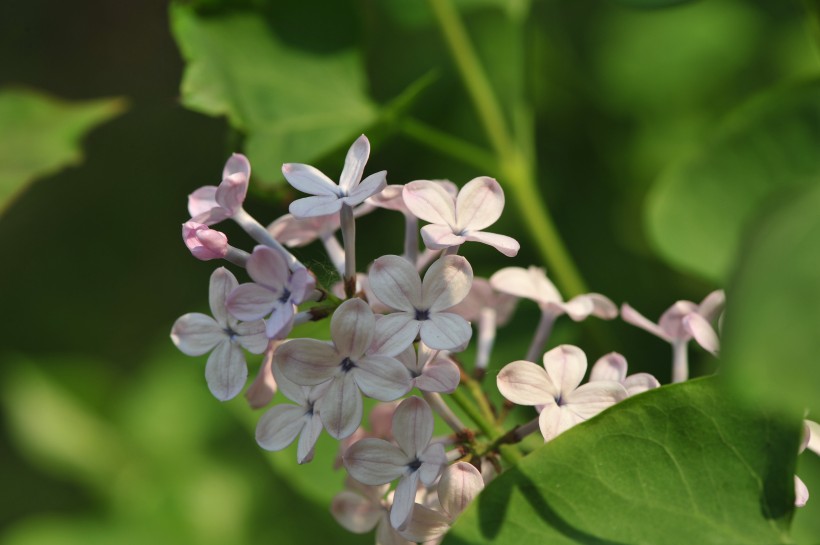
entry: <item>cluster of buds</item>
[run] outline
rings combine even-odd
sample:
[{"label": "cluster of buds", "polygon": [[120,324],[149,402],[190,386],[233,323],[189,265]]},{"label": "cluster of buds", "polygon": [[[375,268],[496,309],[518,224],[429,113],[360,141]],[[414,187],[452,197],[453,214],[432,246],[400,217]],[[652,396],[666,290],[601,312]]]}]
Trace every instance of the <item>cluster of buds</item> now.
[{"label": "cluster of buds", "polygon": [[[255,438],[264,449],[281,450],[295,442],[298,464],[312,461],[316,442],[323,431],[340,441],[340,464],[348,473],[346,489],[333,501],[332,512],[342,526],[356,533],[376,529],[376,543],[436,542],[487,482],[505,468],[504,450],[539,430],[545,442],[627,397],[660,385],[653,376],[643,373],[627,376],[626,358],[613,352],[595,362],[586,385],[587,359],[581,348],[564,344],[544,353],[554,322],[564,313],[576,322],[592,316],[608,320],[618,317],[619,308],[605,296],[591,292],[565,301],[541,268],[506,267],[486,279],[474,278],[472,267],[458,252],[466,241],[488,244],[509,258],[518,254],[519,242],[507,236],[484,231],[500,218],[504,205],[504,191],[495,179],[479,176],[460,188],[448,181],[418,180],[402,185],[387,185],[384,171],[362,178],[370,152],[370,142],[362,135],[349,149],[338,184],[310,165],[284,164],[282,174],[294,188],[310,195],[290,203],[289,213],[265,227],[243,209],[252,168],[245,157],[236,153],[227,161],[220,185],[201,187],[189,196],[190,220],[183,224],[183,239],[193,256],[201,260],[223,260],[245,270],[251,281],[240,284],[229,270],[220,266],[211,276],[209,298],[212,316],[192,312],[177,319],[170,336],[183,353],[194,356],[209,354],[204,375],[214,397],[225,402],[241,393],[249,381],[245,352],[264,355],[257,377],[245,392],[253,408],[269,406],[277,390],[286,400],[269,408],[259,420]],[[620,311],[624,319],[672,343],[675,381],[687,378],[687,344],[692,339],[714,354],[718,352],[718,336],[712,325],[723,308],[723,292],[714,292],[699,305],[679,301],[654,324],[625,304]],[[510,319],[520,298],[535,301],[542,314],[524,359],[502,367],[495,383],[508,404],[495,408],[483,388],[497,329]],[[357,269],[355,246],[356,218],[380,208],[402,213],[406,230],[401,255],[385,255],[371,262],[365,275]],[[326,287],[290,250],[320,240],[341,281]],[[250,253],[229,244],[227,236],[211,226],[233,219],[257,244]],[[330,317],[330,339],[292,338],[296,325]],[[532,421],[504,430],[505,417],[514,404],[534,406],[538,413]],[[469,373],[457,357],[470,341],[477,328],[476,362]],[[363,430],[363,396],[381,401],[371,413],[369,431]],[[433,436],[436,415],[453,430],[451,435]],[[447,402],[456,403],[479,429],[465,425]],[[419,233],[426,249],[419,252]]]}]

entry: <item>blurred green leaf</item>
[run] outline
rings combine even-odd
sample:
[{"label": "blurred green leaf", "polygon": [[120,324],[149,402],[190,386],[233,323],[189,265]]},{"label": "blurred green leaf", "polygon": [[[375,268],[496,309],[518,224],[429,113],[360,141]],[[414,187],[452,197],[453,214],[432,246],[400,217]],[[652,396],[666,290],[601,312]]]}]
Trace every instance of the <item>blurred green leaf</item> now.
[{"label": "blurred green leaf", "polygon": [[270,183],[281,179],[281,164],[287,162],[311,162],[338,148],[345,147],[377,119],[378,107],[367,97],[364,68],[359,55],[354,50],[330,55],[317,55],[291,48],[279,42],[261,16],[250,13],[226,15],[216,19],[199,16],[188,6],[173,4],[171,10],[172,29],[187,64],[181,87],[183,105],[189,108],[213,116],[226,116],[232,125],[246,134],[246,151],[258,179]]},{"label": "blurred green leaf", "polygon": [[0,214],[27,185],[38,178],[54,173],[67,166],[76,165],[82,161],[81,141],[89,131],[123,112],[126,105],[124,100],[117,98],[70,102],[61,100],[36,91],[17,89],[0,89],[0,137],[3,143],[0,147]]},{"label": "blurred green leaf", "polygon": [[491,483],[461,517],[445,540],[445,545],[492,543],[498,545],[529,543],[572,544],[728,544],[732,545],[791,543],[786,531],[793,512],[793,475],[800,434],[799,423],[786,424],[767,417],[759,411],[741,409],[728,398],[715,377],[659,388],[628,400],[550,442]]},{"label": "blurred green leaf", "polygon": [[820,320],[820,185],[797,193],[796,198],[781,205],[756,224],[746,244],[728,291],[723,355],[725,369],[739,390],[757,403],[770,407],[789,409],[800,415],[808,407],[812,419],[820,419],[820,368],[817,361],[820,350],[820,336],[817,331]]},{"label": "blurred green leaf", "polygon": [[648,199],[647,220],[649,233],[660,254],[673,265],[716,281],[725,280],[736,254],[743,229],[763,203],[788,187],[815,184],[820,178],[820,80],[780,89],[764,95],[738,109],[696,153],[677,162],[658,179]]},{"label": "blurred green leaf", "polygon": [[631,7],[644,8],[663,8],[694,1],[695,0],[613,0],[617,3]]},{"label": "blurred green leaf", "polygon": [[[383,7],[393,20],[405,26],[412,27],[435,24],[435,19],[427,0],[410,1],[402,0],[384,0]],[[488,8],[497,8],[503,10],[507,16],[518,21],[526,17],[532,0],[453,0],[454,6],[461,12],[465,14],[475,11],[479,11]]]}]

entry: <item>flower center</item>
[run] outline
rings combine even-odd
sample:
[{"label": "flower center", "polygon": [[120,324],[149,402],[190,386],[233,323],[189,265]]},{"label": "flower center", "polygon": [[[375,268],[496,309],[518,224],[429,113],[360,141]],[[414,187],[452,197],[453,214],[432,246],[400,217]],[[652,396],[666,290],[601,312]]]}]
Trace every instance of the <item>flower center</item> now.
[{"label": "flower center", "polygon": [[407,467],[414,472],[418,470],[422,464],[422,462],[417,458],[410,462]]},{"label": "flower center", "polygon": [[415,320],[420,321],[428,320],[430,316],[429,315],[429,310],[427,309],[415,309]]},{"label": "flower center", "polygon": [[291,296],[291,292],[286,288],[285,288],[281,297],[277,300],[282,303],[286,303],[290,298]]},{"label": "flower center", "polygon": [[340,364],[342,371],[346,373],[353,369],[355,366],[356,368],[355,362],[352,361],[349,357],[345,357]]}]

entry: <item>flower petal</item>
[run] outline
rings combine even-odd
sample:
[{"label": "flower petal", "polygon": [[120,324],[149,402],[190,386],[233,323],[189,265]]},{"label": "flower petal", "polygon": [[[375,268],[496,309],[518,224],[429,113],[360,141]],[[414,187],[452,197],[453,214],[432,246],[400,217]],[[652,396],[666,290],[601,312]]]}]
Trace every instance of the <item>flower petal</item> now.
[{"label": "flower petal", "polygon": [[189,356],[198,356],[206,353],[213,349],[216,345],[227,338],[223,328],[211,317],[201,313],[188,313],[177,319],[172,328],[171,339],[180,351]]},{"label": "flower petal", "polygon": [[627,362],[624,356],[616,352],[611,352],[598,359],[591,369],[589,381],[593,381],[606,380],[618,382],[622,382],[626,378],[627,370]]},{"label": "flower petal", "polygon": [[583,351],[578,347],[571,345],[561,345],[544,354],[543,359],[544,366],[552,381],[557,387],[560,396],[565,396],[577,388],[583,379],[587,369],[587,360]]},{"label": "flower petal", "polygon": [[669,335],[658,325],[652,322],[626,303],[621,305],[621,317],[624,321],[640,328],[668,342],[672,341]]},{"label": "flower petal", "polygon": [[292,328],[296,309],[296,305],[290,302],[281,302],[281,300],[277,300],[270,315],[265,323],[266,329],[266,336],[270,339],[281,339],[287,336]]},{"label": "flower petal", "polygon": [[343,439],[353,434],[361,423],[363,407],[361,394],[352,374],[346,373],[335,378],[324,395],[318,402],[318,410],[325,428],[331,436],[337,439]]},{"label": "flower petal", "polygon": [[409,210],[417,217],[429,223],[447,225],[454,229],[456,224],[455,209],[455,199],[440,185],[428,180],[417,180],[404,185],[403,194],[404,202]]},{"label": "flower petal", "polygon": [[539,427],[545,441],[550,441],[561,433],[583,421],[581,417],[564,407],[559,406],[553,403],[545,406],[542,410],[539,416]]},{"label": "flower petal", "polygon": [[204,214],[214,208],[219,206],[216,202],[215,197],[218,186],[210,185],[201,187],[188,195],[188,210],[192,218]]},{"label": "flower petal", "polygon": [[617,305],[604,295],[596,293],[589,293],[585,296],[592,301],[594,309],[592,314],[599,318],[607,320],[613,319],[618,316],[618,309]]},{"label": "flower petal", "polygon": [[531,267],[527,269],[519,267],[508,267],[500,270],[491,276],[490,283],[496,290],[516,296],[529,299],[542,304],[562,301],[560,294],[548,278],[542,268]]},{"label": "flower petal", "polygon": [[607,408],[628,397],[626,390],[621,384],[611,381],[598,381],[585,384],[579,387],[565,396],[565,408],[567,408],[584,420],[591,418]]},{"label": "flower petal", "polygon": [[447,463],[447,457],[442,443],[431,443],[418,458],[422,463],[418,470],[421,481],[427,486],[431,486],[438,477],[442,469]]},{"label": "flower petal", "polygon": [[409,313],[399,312],[380,317],[376,322],[372,344],[369,353],[390,356],[394,356],[411,346],[419,332],[421,325],[419,321],[413,319]]},{"label": "flower petal", "polygon": [[818,455],[820,455],[820,424],[813,421],[808,420],[804,420],[805,425],[809,431],[809,435],[806,447],[813,452]]},{"label": "flower petal", "polygon": [[337,308],[332,317],[330,326],[332,339],[340,355],[349,357],[354,360],[358,360],[364,353],[370,345],[373,338],[375,323],[374,315],[368,304],[360,299],[354,298],[344,302]]},{"label": "flower petal", "polygon": [[367,177],[352,190],[347,197],[341,199],[344,203],[350,206],[356,206],[372,196],[377,194],[385,188],[386,184],[386,171],[380,171]]},{"label": "flower petal", "polygon": [[428,445],[432,437],[434,425],[433,414],[428,404],[421,398],[413,396],[403,400],[393,414],[392,425],[393,436],[401,449],[411,458],[417,458]]},{"label": "flower petal", "polygon": [[806,486],[803,482],[799,477],[795,475],[794,477],[795,487],[795,500],[794,505],[797,507],[803,507],[807,502],[809,498],[809,492]]},{"label": "flower petal", "polygon": [[411,375],[404,365],[394,358],[382,355],[370,355],[357,361],[356,366],[351,372],[354,376],[356,382],[363,393],[368,396],[383,401],[392,401],[399,398],[411,389]]},{"label": "flower petal", "polygon": [[426,247],[432,250],[438,250],[445,249],[452,246],[458,246],[464,243],[467,239],[463,236],[454,234],[452,230],[449,226],[438,224],[427,224],[420,231],[423,241]]},{"label": "flower petal", "polygon": [[368,485],[378,485],[391,482],[402,475],[411,459],[397,447],[382,439],[370,438],[365,438],[351,445],[344,454],[344,465],[351,476],[361,483]]},{"label": "flower petal", "polygon": [[457,225],[460,230],[478,231],[492,225],[500,218],[504,205],[504,193],[499,183],[493,178],[482,176],[474,179],[463,186],[459,192],[456,202],[456,217]]},{"label": "flower petal", "polygon": [[594,305],[592,301],[584,295],[579,295],[567,302],[563,303],[559,302],[549,303],[546,306],[552,309],[558,315],[565,313],[574,321],[580,321],[584,320],[594,312]]},{"label": "flower petal", "polygon": [[260,354],[264,352],[268,344],[268,339],[265,333],[265,324],[261,319],[256,321],[244,322],[236,324],[233,329],[237,333],[233,340],[238,343],[246,350],[254,354]]},{"label": "flower petal", "polygon": [[700,314],[690,313],[683,318],[682,323],[683,327],[695,340],[700,346],[717,357],[720,349],[720,342],[716,333],[709,322]]},{"label": "flower petal", "polygon": [[354,533],[365,533],[371,531],[376,525],[382,516],[383,508],[378,504],[353,491],[345,490],[333,497],[331,508],[331,513],[337,522],[347,530]]},{"label": "flower petal", "polygon": [[457,387],[460,381],[460,371],[454,362],[448,358],[442,357],[438,357],[429,363],[424,367],[420,376],[416,377],[414,383],[415,387],[422,391],[444,393],[452,393]]},{"label": "flower petal", "polygon": [[250,177],[251,171],[251,166],[246,156],[239,153],[233,153],[229,159],[226,162],[223,168],[222,178],[224,179],[235,174],[241,174],[248,178]]},{"label": "flower petal", "polygon": [[331,196],[338,197],[340,193],[339,187],[323,173],[317,169],[309,165],[296,163],[287,163],[282,165],[282,173],[290,185],[302,192],[313,195],[322,196]]},{"label": "flower petal", "polygon": [[339,371],[342,358],[331,344],[313,339],[293,339],[282,344],[275,352],[274,365],[278,365],[285,377],[298,385],[311,386],[319,384],[335,376]]},{"label": "flower petal", "polygon": [[375,260],[370,269],[369,277],[371,289],[380,301],[390,307],[398,310],[413,311],[421,306],[422,298],[422,283],[414,266],[401,257],[393,255],[385,255]]},{"label": "flower petal", "polygon": [[289,269],[288,264],[284,256],[278,251],[263,245],[257,245],[254,249],[252,255],[248,258],[247,265],[247,271],[249,275],[255,283],[265,286],[274,291],[281,294],[283,287],[287,284],[289,277]]},{"label": "flower petal", "polygon": [[422,296],[421,307],[415,307],[427,310],[433,313],[448,309],[463,300],[469,292],[472,284],[473,274],[472,268],[469,263],[464,257],[456,255],[449,255],[441,258],[434,262],[425,273],[422,285]]},{"label": "flower petal", "polygon": [[629,396],[633,396],[648,390],[656,388],[660,386],[659,382],[653,375],[646,373],[637,373],[625,378],[621,383],[627,391]]},{"label": "flower petal", "polygon": [[520,245],[517,240],[505,235],[498,234],[481,231],[470,231],[465,233],[466,240],[483,243],[491,246],[507,257],[513,257],[517,255],[520,249]]},{"label": "flower petal", "polygon": [[289,208],[289,212],[294,216],[298,218],[308,218],[338,213],[341,209],[343,203],[339,198],[334,195],[331,196],[323,195],[302,198],[290,203]]},{"label": "flower petal", "polygon": [[339,187],[346,196],[359,184],[370,153],[370,142],[363,133],[351,146],[347,153],[343,169],[339,179]]},{"label": "flower petal", "polygon": [[307,245],[321,236],[332,233],[339,229],[340,223],[338,214],[334,213],[329,215],[306,218],[297,218],[291,214],[286,214],[280,217],[268,226],[268,231],[276,240],[289,247],[299,247]]},{"label": "flower petal", "polygon": [[257,425],[255,435],[257,443],[263,448],[270,451],[278,451],[284,449],[292,443],[303,429],[309,418],[305,407],[287,404],[280,404],[269,409],[260,419]]},{"label": "flower petal", "polygon": [[437,312],[432,314],[428,320],[422,321],[419,335],[424,344],[431,348],[441,350],[459,351],[464,349],[472,336],[472,330],[469,324],[462,317],[452,313]]},{"label": "flower petal", "polygon": [[402,537],[415,543],[425,543],[433,541],[442,536],[449,528],[451,520],[444,514],[417,503],[413,508],[413,514],[400,532]]},{"label": "flower petal", "polygon": [[373,205],[378,207],[401,212],[404,214],[411,214],[407,208],[402,197],[403,185],[395,184],[385,185],[382,191],[370,197],[368,202]]},{"label": "flower petal", "polygon": [[497,386],[502,395],[508,400],[519,405],[535,405],[549,403],[553,403],[558,395],[558,391],[546,371],[535,363],[520,360],[508,364],[497,374]]},{"label": "flower petal", "polygon": [[264,317],[270,313],[276,304],[278,299],[278,294],[266,287],[255,283],[246,283],[240,285],[232,291],[227,300],[227,308],[230,313],[239,320],[248,321],[258,320]]},{"label": "flower petal", "polygon": [[415,503],[415,499],[418,488],[419,476],[418,471],[414,471],[409,474],[402,476],[396,488],[393,499],[393,504],[390,513],[390,523],[393,528],[401,530],[412,514]]},{"label": "flower petal", "polygon": [[229,316],[226,307],[226,303],[229,293],[238,286],[238,282],[234,275],[227,269],[223,267],[218,267],[212,274],[210,278],[209,291],[209,303],[212,314],[216,321],[223,327],[227,327]]},{"label": "flower petal", "polygon": [[217,189],[215,197],[216,202],[232,216],[242,207],[247,194],[249,180],[247,176],[241,172],[237,172],[230,175],[222,180]]},{"label": "flower petal", "polygon": [[313,459],[315,446],[323,427],[320,415],[315,411],[312,416],[307,420],[298,441],[297,452],[297,463],[302,464],[309,462]]},{"label": "flower petal", "polygon": [[705,318],[710,323],[716,318],[724,308],[726,299],[725,292],[722,290],[715,290],[706,296],[698,306],[697,313]]},{"label": "flower petal", "polygon": [[205,375],[208,386],[212,394],[221,401],[229,400],[239,394],[244,387],[248,376],[248,371],[243,352],[239,347],[226,338],[222,343],[218,344],[210,355],[206,364]]},{"label": "flower petal", "polygon": [[455,520],[484,487],[483,479],[479,471],[471,464],[464,462],[458,462],[448,467],[443,473],[438,486],[438,498],[445,511]]}]

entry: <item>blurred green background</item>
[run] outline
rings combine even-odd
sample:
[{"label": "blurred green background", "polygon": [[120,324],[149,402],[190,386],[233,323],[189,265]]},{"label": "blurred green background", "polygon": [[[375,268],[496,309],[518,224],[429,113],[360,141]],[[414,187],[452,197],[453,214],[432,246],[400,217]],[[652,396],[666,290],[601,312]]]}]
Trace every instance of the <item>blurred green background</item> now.
[{"label": "blurred green background", "polygon": [[[371,542],[372,537],[351,536],[333,522],[327,504],[342,476],[330,473],[334,446],[326,441],[309,468],[296,467],[293,451],[272,456],[257,447],[251,435],[256,417],[240,398],[221,405],[206,391],[203,358],[185,358],[174,349],[167,335],[174,320],[185,312],[207,310],[207,284],[213,266],[193,260],[180,240],[180,224],[187,219],[186,195],[200,185],[217,183],[225,159],[244,144],[253,145],[222,118],[193,113],[179,103],[184,64],[171,32],[167,2],[4,0],[0,5],[0,87],[38,90],[72,102],[120,96],[128,107],[82,138],[83,162],[39,177],[0,215],[0,308],[5,316],[0,335],[0,389],[3,417],[0,427],[0,541],[1,545],[97,543],[250,543]],[[540,188],[569,249],[590,288],[620,302],[627,301],[653,319],[677,299],[698,300],[722,284],[690,266],[672,269],[651,249],[643,210],[651,187],[670,165],[698,148],[727,114],[766,88],[816,78],[819,65],[804,5],[796,0],[704,0],[648,10],[645,5],[673,2],[540,0],[536,1],[466,0],[458,3],[502,101],[525,95],[531,108],[523,123],[535,129]],[[450,132],[479,147],[488,144],[426,4],[407,0],[327,0],[308,2],[202,0],[191,4],[198,16],[216,21],[233,14],[260,14],[269,31],[285,46],[319,56],[345,50],[360,53],[363,86],[374,108],[390,104],[416,81],[423,87],[407,107],[415,119]],[[388,183],[444,177],[462,184],[485,171],[432,150],[381,118],[368,133],[375,146],[367,172],[388,169]],[[590,326],[561,323],[551,342],[578,342],[592,359],[614,349],[627,355],[631,369],[649,371],[668,382],[669,349],[666,344],[618,321]],[[283,214],[292,196],[275,176],[282,149],[255,149],[250,209],[264,224]],[[463,251],[484,277],[503,266],[543,264],[520,217],[511,206],[496,229],[522,241],[520,256],[509,261],[484,246]],[[380,254],[400,252],[401,220],[385,211],[363,218],[360,229],[360,267]],[[514,324],[502,330],[492,368],[522,357],[538,315],[532,305],[521,303]],[[310,162],[332,176],[339,171],[346,145],[329,145]],[[797,515],[795,537],[816,538],[820,499]],[[808,453],[800,459],[800,471],[810,490],[820,490],[820,464]],[[7,154],[38,136],[0,131],[0,145]],[[715,361],[696,349],[691,354],[696,375],[714,371]],[[310,247],[299,254],[319,269],[324,267],[319,250]],[[270,67],[285,88],[300,74]],[[226,229],[232,241],[244,240],[237,230]],[[244,60],[255,68],[252,49]],[[250,250],[250,240],[234,244]]]}]

